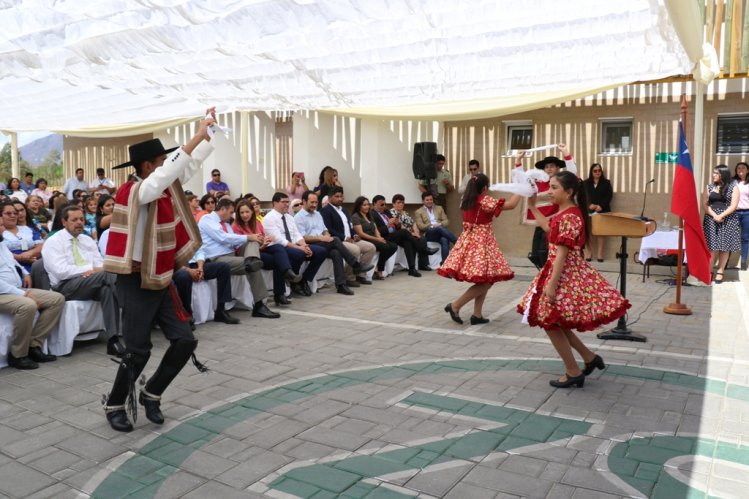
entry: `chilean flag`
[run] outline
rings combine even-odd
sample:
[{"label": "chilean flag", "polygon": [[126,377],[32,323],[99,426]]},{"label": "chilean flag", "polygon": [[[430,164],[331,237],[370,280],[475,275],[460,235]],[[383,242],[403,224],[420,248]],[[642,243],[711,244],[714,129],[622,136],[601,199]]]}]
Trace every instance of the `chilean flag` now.
[{"label": "chilean flag", "polygon": [[683,126],[680,120],[679,125],[679,151],[674,180],[671,207],[671,211],[682,218],[684,223],[684,233],[687,258],[687,264],[690,274],[707,284],[711,283],[711,273],[710,264],[711,254],[707,246],[700,217],[693,170],[689,152],[685,139]]}]

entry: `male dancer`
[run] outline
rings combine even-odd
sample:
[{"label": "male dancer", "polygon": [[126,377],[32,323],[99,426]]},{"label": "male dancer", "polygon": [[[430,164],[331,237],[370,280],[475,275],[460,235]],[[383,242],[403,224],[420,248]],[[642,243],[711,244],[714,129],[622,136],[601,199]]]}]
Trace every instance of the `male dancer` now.
[{"label": "male dancer", "polygon": [[139,399],[149,420],[157,424],[165,422],[159,406],[161,395],[192,355],[197,369],[206,370],[196,360],[193,353],[197,345],[189,324],[190,317],[184,310],[171,282],[174,269],[185,265],[201,245],[200,234],[181,186],[195,173],[212,150],[208,129],[215,121],[215,108],[211,108],[188,143],[180,148],[165,149],[158,138],[129,146],[130,161],[114,168],[133,166],[136,171],[134,178],[121,186],[117,193],[104,265],[106,271],[117,273],[117,293],[123,308],[122,332],[126,348],[105,406],[106,417],[114,431],[130,432],[133,428],[125,409],[126,401],[134,423],[137,419],[137,404],[135,400],[135,382],[147,363],[151,352],[150,331],[155,321],[171,343],[156,371],[141,391]]}]

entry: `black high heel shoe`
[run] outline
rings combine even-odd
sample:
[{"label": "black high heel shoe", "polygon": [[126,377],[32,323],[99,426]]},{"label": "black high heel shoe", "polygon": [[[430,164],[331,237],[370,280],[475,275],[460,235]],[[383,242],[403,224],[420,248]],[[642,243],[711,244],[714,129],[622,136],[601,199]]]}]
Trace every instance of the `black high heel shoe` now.
[{"label": "black high heel shoe", "polygon": [[566,381],[556,380],[550,380],[549,383],[552,387],[561,388],[567,388],[575,384],[579,389],[583,387],[585,380],[585,375],[581,373],[579,376],[571,376],[565,373]]},{"label": "black high heel shoe", "polygon": [[463,324],[463,321],[458,314],[453,311],[451,302],[449,303],[445,306],[444,310],[449,313],[450,316],[453,321],[459,324]]},{"label": "black high heel shoe", "polygon": [[600,371],[606,368],[605,364],[603,360],[599,355],[595,355],[594,359],[590,362],[585,362],[585,367],[582,371],[583,375],[586,376],[590,375],[597,367]]}]

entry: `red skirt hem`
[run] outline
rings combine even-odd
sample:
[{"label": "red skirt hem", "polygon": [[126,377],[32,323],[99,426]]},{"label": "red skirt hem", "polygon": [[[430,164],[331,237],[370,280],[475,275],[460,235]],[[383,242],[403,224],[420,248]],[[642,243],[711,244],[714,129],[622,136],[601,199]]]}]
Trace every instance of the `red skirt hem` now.
[{"label": "red skirt hem", "polygon": [[475,276],[463,274],[463,273],[456,270],[440,268],[437,273],[443,277],[454,279],[460,282],[468,282],[476,284],[491,283],[506,281],[510,280],[514,278],[514,272],[509,274],[501,274],[493,276]]},{"label": "red skirt hem", "polygon": [[[543,323],[537,320],[530,313],[528,317],[528,325],[535,327],[540,327],[546,329],[560,328],[565,329],[574,329],[580,332],[592,331],[621,318],[632,305],[626,300],[608,316],[593,321],[589,321],[582,323],[562,320],[559,313],[555,310]],[[516,309],[519,314],[524,314],[525,310],[520,303]],[[530,306],[533,307],[533,299]]]}]

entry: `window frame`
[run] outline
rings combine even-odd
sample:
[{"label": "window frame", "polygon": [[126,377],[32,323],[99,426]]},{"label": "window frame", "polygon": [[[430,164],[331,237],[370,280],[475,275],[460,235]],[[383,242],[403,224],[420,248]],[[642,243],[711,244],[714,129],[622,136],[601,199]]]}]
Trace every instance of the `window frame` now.
[{"label": "window frame", "polygon": [[505,157],[510,157],[515,156],[518,150],[512,148],[512,131],[519,131],[523,130],[530,131],[531,134],[529,147],[523,148],[524,149],[530,149],[533,143],[534,133],[533,121],[528,120],[512,120],[503,122],[505,129],[505,140],[506,150]]},{"label": "window frame", "polygon": [[[599,154],[603,156],[629,156],[633,154],[634,150],[633,135],[634,125],[634,121],[632,117],[609,117],[609,118],[599,118]],[[622,146],[621,135],[618,146],[610,149],[606,143],[606,132],[609,126],[621,126],[624,125],[629,125],[629,148],[625,150]]]},{"label": "window frame", "polygon": [[727,156],[730,155],[736,155],[741,156],[749,154],[749,134],[747,135],[745,143],[740,145],[741,150],[734,151],[732,150],[721,150],[721,125],[725,125],[727,120],[736,121],[740,120],[746,123],[746,129],[749,130],[749,113],[732,113],[730,114],[721,114],[717,115],[716,124],[716,133],[715,154]]}]

